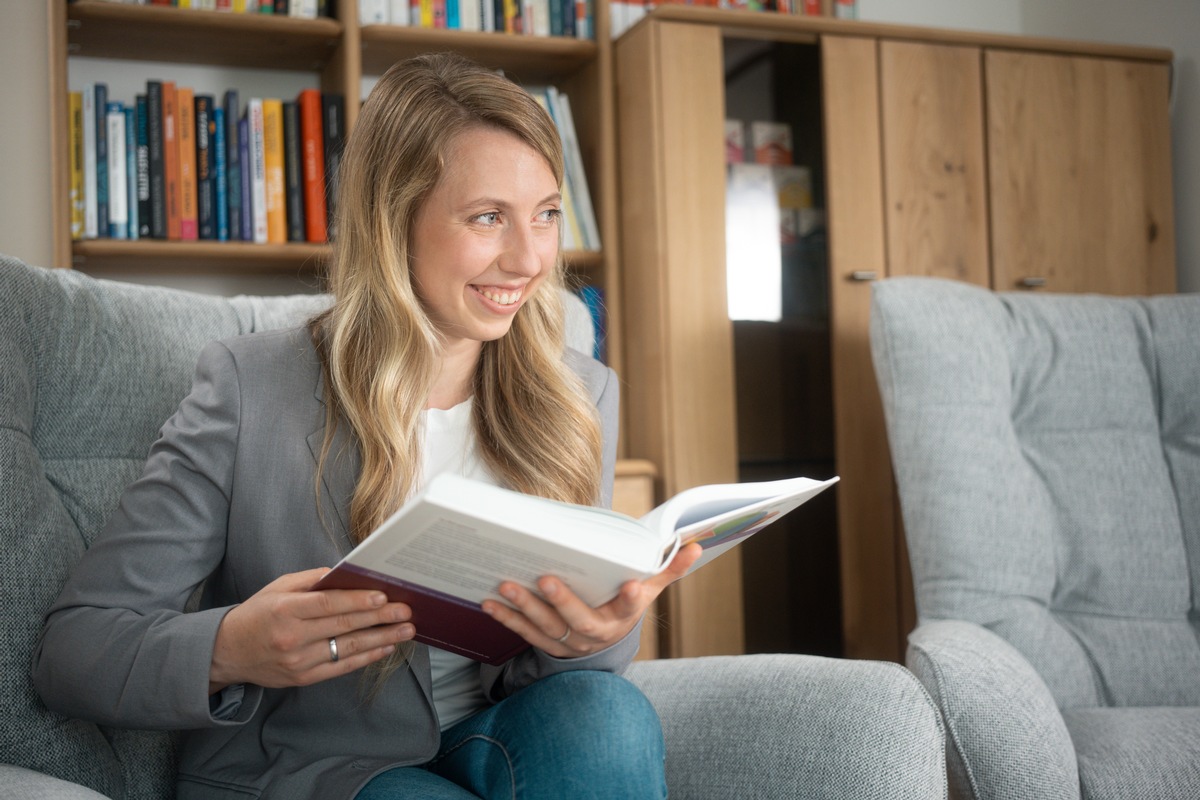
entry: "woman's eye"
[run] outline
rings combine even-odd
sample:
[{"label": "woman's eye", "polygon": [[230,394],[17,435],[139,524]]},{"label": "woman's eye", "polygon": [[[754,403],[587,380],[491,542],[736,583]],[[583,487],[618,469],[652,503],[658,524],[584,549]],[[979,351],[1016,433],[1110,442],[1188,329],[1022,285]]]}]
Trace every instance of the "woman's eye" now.
[{"label": "woman's eye", "polygon": [[486,213],[478,215],[475,220],[486,225],[495,225],[499,220],[499,212],[486,212]]},{"label": "woman's eye", "polygon": [[552,223],[558,220],[561,216],[561,210],[557,209],[547,209],[539,215],[541,220],[548,223]]}]

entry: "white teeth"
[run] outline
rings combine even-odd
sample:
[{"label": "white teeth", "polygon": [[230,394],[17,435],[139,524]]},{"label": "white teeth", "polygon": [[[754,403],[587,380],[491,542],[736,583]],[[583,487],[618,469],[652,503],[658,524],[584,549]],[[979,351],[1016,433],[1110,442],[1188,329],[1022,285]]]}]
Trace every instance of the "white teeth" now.
[{"label": "white teeth", "polygon": [[510,305],[515,303],[520,299],[521,295],[520,291],[496,293],[490,290],[480,290],[482,294],[490,300],[501,305]]}]

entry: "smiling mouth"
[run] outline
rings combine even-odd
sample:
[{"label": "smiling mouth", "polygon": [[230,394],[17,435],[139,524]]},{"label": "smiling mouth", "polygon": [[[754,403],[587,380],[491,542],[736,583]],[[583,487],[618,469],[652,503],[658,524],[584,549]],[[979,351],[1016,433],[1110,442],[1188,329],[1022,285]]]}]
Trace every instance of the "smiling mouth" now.
[{"label": "smiling mouth", "polygon": [[516,304],[521,298],[523,293],[522,290],[501,291],[490,288],[475,287],[477,291],[489,300],[499,305],[506,306]]}]

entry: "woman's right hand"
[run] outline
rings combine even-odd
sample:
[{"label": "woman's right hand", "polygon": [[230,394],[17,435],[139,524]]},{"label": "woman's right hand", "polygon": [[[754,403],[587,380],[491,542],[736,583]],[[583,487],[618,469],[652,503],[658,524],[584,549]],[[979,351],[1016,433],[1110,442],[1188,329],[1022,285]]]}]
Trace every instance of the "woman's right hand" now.
[{"label": "woman's right hand", "polygon": [[[308,591],[329,571],[326,567],[282,576],[228,612],[218,628],[210,671],[210,695],[232,684],[247,683],[269,688],[308,685],[349,673],[392,654],[397,644],[412,639],[415,633],[410,608],[404,603],[389,603],[382,592],[370,590],[338,590]],[[336,638],[338,661],[332,660],[331,638]]]}]

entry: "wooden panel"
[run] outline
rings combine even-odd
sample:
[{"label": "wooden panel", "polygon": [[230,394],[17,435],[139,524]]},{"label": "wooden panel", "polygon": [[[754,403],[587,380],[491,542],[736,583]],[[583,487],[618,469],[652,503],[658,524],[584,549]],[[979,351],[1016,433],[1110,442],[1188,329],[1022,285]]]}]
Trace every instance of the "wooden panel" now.
[{"label": "wooden panel", "polygon": [[1097,292],[1128,295],[1174,291],[1175,283],[1174,242],[1168,106],[1168,66],[1115,59],[988,51],[986,57],[988,140],[991,173],[994,288],[1013,289],[1029,279],[1044,280],[1047,289],[1065,292]]},{"label": "wooden panel", "polygon": [[885,41],[880,44],[880,71],[888,275],[930,275],[966,281],[986,286],[989,282],[986,182],[981,65],[981,52],[978,48]]},{"label": "wooden panel", "polygon": [[[724,207],[712,199],[724,195],[722,56],[718,30],[704,26],[646,23],[618,41],[617,76],[623,202],[623,288],[629,392],[630,452],[660,464],[664,496],[704,483],[736,481],[737,471],[731,328],[726,309],[724,261]],[[666,596],[668,656],[686,656],[740,652],[744,648],[740,554],[734,550],[671,588]]]},{"label": "wooden panel", "polygon": [[51,225],[53,266],[59,268],[71,267],[70,192],[69,95],[68,90],[66,3],[51,1],[48,8],[48,68],[50,84],[48,88],[51,144]]},{"label": "wooden panel", "polygon": [[[614,510],[639,518],[655,507],[654,480],[657,472],[651,462],[639,459],[623,459],[617,461],[612,506]],[[655,604],[647,610],[643,624],[637,660],[652,660],[660,655],[659,639],[662,628],[662,622]]]},{"label": "wooden panel", "polygon": [[896,535],[893,514],[894,490],[885,427],[869,349],[870,282],[863,273],[886,276],[877,49],[875,39],[827,36],[821,39],[825,107],[827,199],[828,215],[836,463],[841,480],[837,490],[845,655],[850,657],[902,660]]}]

